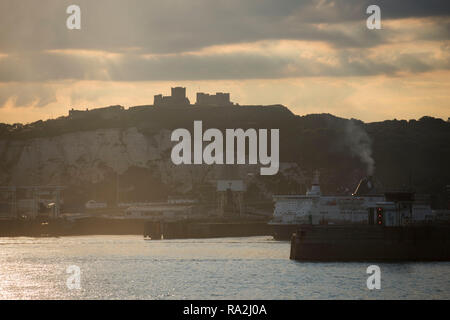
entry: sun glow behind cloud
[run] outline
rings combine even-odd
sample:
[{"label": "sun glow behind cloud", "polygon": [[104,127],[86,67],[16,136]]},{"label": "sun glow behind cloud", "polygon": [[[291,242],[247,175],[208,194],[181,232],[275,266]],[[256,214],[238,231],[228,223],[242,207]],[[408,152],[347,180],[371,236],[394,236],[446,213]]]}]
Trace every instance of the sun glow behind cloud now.
[{"label": "sun glow behind cloud", "polygon": [[[297,114],[323,112],[370,121],[397,118],[416,118],[426,115],[448,118],[450,108],[450,49],[449,33],[450,19],[446,8],[429,9],[425,15],[419,5],[404,12],[391,4],[383,13],[382,30],[370,31],[365,26],[365,15],[361,1],[352,5],[342,1],[284,1],[280,2],[230,1],[226,4],[195,2],[195,6],[173,11],[173,0],[163,4],[134,0],[139,6],[129,6],[117,1],[108,2],[108,9],[103,13],[96,4],[79,2],[85,13],[84,29],[69,34],[49,12],[64,12],[64,4],[44,1],[41,6],[28,2],[35,10],[35,15],[24,15],[13,2],[8,0],[0,5],[0,39],[0,122],[27,122],[63,115],[71,108],[90,108],[119,104],[126,106],[151,104],[155,93],[167,94],[171,86],[186,85],[191,101],[195,101],[195,92],[227,91],[231,93],[232,100],[241,104],[284,104]],[[8,20],[15,18],[15,28],[8,27]],[[156,6],[166,20],[154,14]],[[117,14],[118,19],[105,28]],[[136,7],[149,14],[144,16]]]}]

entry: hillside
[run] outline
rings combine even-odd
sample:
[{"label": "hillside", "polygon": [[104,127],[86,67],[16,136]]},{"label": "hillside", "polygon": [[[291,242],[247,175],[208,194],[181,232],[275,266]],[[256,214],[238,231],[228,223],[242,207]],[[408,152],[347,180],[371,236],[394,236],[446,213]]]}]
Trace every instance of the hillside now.
[{"label": "hillside", "polygon": [[[208,199],[214,198],[214,179],[228,177],[245,179],[248,187],[246,196],[250,198],[267,199],[274,193],[303,193],[309,185],[313,170],[320,169],[322,189],[329,193],[352,191],[360,178],[372,172],[386,189],[412,188],[419,193],[429,193],[434,195],[433,206],[444,206],[443,192],[445,185],[450,184],[450,123],[430,117],[424,117],[419,120],[392,120],[370,123],[340,118],[327,114],[296,116],[282,105],[267,106],[157,108],[150,106],[142,106],[126,109],[118,106],[81,112],[73,111],[70,116],[28,124],[0,125],[0,185],[67,185],[65,196],[67,204],[75,207],[86,200],[93,199],[115,202],[118,182],[120,201],[133,200],[155,200],[164,199],[169,195],[181,194]],[[231,170],[218,166],[174,166],[170,159],[171,146],[170,133],[175,128],[192,128],[194,120],[202,120],[204,128],[280,128],[280,172],[275,176],[260,176],[254,173],[260,166],[240,165]]]}]

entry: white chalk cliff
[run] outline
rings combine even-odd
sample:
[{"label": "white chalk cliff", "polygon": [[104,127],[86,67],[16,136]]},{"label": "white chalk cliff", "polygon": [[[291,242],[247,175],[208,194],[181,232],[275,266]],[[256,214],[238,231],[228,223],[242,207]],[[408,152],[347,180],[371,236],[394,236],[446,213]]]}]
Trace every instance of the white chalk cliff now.
[{"label": "white chalk cliff", "polygon": [[[173,144],[170,140],[170,130],[162,130],[151,136],[144,135],[135,128],[123,128],[100,129],[92,131],[80,131],[47,138],[20,139],[14,140],[0,140],[0,159],[2,163],[0,170],[0,185],[79,185],[85,183],[95,183],[104,179],[106,173],[113,171],[120,174],[124,173],[127,169],[134,166],[151,170],[156,170],[164,183],[175,187],[179,191],[187,191],[197,182],[208,182],[216,179],[223,178],[224,166],[190,165],[175,166],[171,161],[170,154]],[[234,167],[234,178],[247,180],[257,178],[260,165],[241,165]],[[292,171],[289,165],[282,164],[279,171],[289,170],[292,178]]]}]

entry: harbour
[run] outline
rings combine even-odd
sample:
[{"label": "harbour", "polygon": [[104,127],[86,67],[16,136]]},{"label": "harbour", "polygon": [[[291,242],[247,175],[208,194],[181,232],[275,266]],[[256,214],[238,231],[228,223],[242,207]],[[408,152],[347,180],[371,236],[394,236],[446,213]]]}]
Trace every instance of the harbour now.
[{"label": "harbour", "polygon": [[[107,214],[107,206],[92,200],[86,203],[87,212],[83,214],[60,213],[60,192],[64,187],[18,187],[27,190],[32,190],[33,201],[28,202],[28,211],[21,214],[16,194],[18,188],[2,188],[13,195],[9,206],[13,214],[0,220],[0,237],[48,237],[102,235],[141,235],[146,240],[197,239],[237,237],[269,236],[277,241],[290,240],[289,259],[303,261],[450,261],[450,222],[448,210],[433,211],[424,197],[409,191],[382,191],[378,182],[371,176],[362,179],[351,195],[322,195],[319,178],[319,172],[315,171],[311,186],[305,195],[274,195],[274,214],[256,210],[242,197],[246,187],[242,180],[217,180],[216,185],[216,202],[202,202],[197,199],[170,198],[165,202],[123,203],[116,206],[116,214]],[[51,200],[41,201],[40,195],[50,196]],[[51,191],[42,192],[43,188]]]},{"label": "harbour", "polygon": [[[311,303],[271,300],[450,300],[450,1],[347,1],[343,0],[259,1],[151,1],[83,0],[75,4],[64,1],[0,1],[0,300],[121,300],[100,307],[101,318],[108,312],[152,316],[162,313],[166,319],[210,319],[256,318],[275,319],[291,314],[297,317],[329,311],[338,314],[362,316],[353,303]],[[86,316],[85,308],[73,308],[74,303],[41,303],[43,311],[13,303],[7,303],[16,317],[27,311],[33,316],[71,312],[71,317]],[[398,305],[402,316],[426,308],[415,302]],[[184,300],[168,302],[142,301],[127,309],[128,300]],[[389,313],[378,305],[362,307],[368,312]]]},{"label": "harbour", "polygon": [[[275,241],[270,237],[233,237],[227,238],[144,241],[140,235],[101,235],[97,236],[79,236],[32,238],[28,237],[0,238],[0,298],[5,299],[191,299],[275,299],[291,300],[302,299],[450,299],[449,262],[376,263],[381,267],[381,290],[368,290],[366,285],[367,277],[366,269],[372,262],[300,262],[288,259],[290,248],[289,242]],[[80,289],[69,290],[65,284],[70,275],[66,271],[70,265],[80,266],[81,272]]]}]

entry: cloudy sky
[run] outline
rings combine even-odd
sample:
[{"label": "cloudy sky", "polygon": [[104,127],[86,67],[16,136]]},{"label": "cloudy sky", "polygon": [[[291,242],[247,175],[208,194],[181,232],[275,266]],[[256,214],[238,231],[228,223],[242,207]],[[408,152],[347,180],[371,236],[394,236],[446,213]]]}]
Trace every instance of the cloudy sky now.
[{"label": "cloudy sky", "polygon": [[[233,101],[242,104],[283,104],[299,115],[325,112],[348,118],[354,117],[367,121],[390,119],[410,119],[428,115],[447,119],[450,115],[450,0],[387,0],[383,1],[347,0],[108,0],[39,0],[1,0],[0,5],[0,122],[28,122],[66,115],[69,108],[91,108],[119,104],[127,107],[152,103],[154,93],[170,94],[170,86],[187,86],[189,99],[194,103],[196,91],[213,93],[217,91],[230,92]],[[366,26],[366,8],[373,3],[381,7],[382,30],[369,30]],[[66,7],[75,3],[81,7],[81,30],[67,30],[66,25]]]}]

